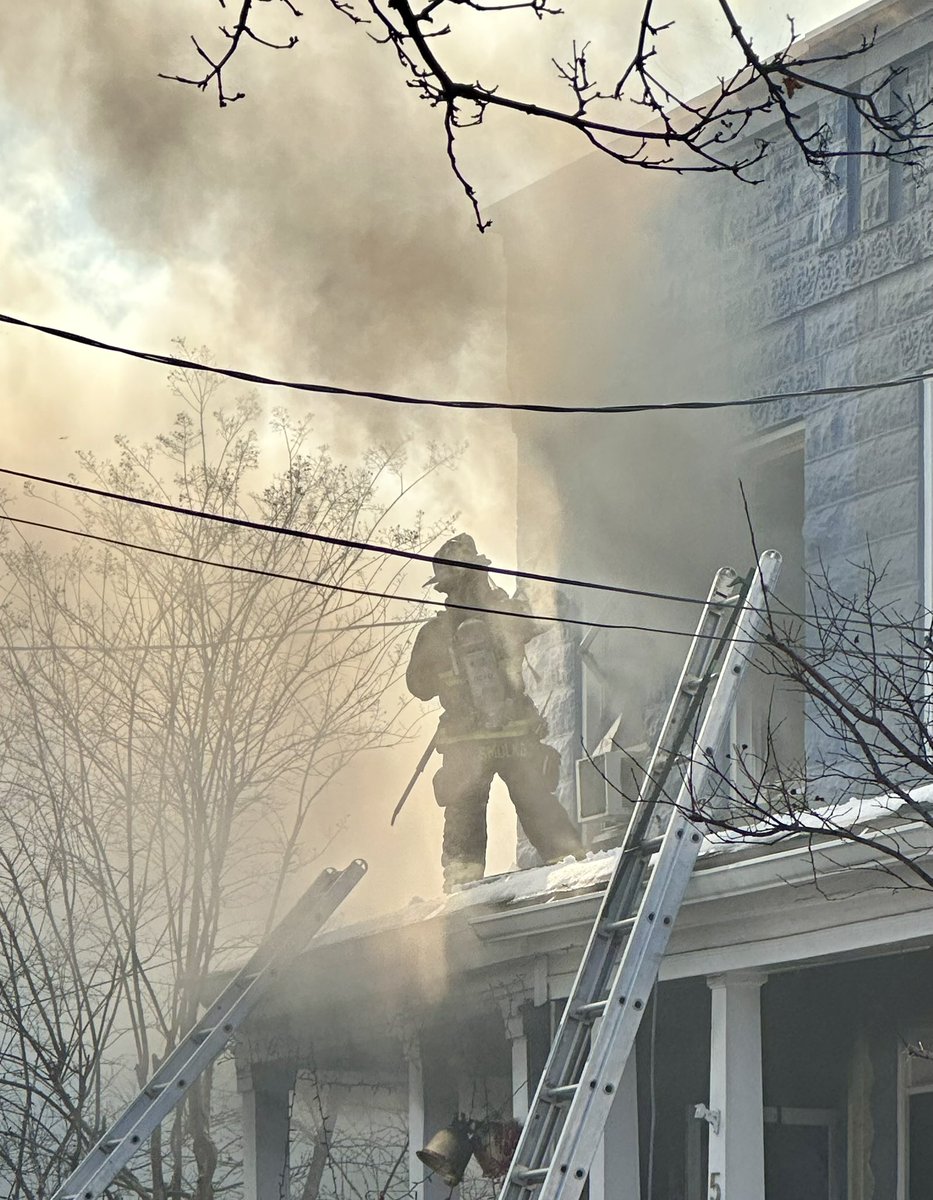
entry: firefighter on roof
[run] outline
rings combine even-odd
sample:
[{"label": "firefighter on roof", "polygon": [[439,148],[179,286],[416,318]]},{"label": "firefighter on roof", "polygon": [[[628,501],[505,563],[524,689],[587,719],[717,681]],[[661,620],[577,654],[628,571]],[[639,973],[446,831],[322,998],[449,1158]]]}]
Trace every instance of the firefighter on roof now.
[{"label": "firefighter on roof", "polygon": [[[522,673],[525,643],[542,631],[538,623],[501,614],[527,612],[525,602],[492,584],[485,569],[491,560],[478,554],[473,538],[461,533],[444,544],[435,559],[435,575],[427,582],[448,598],[446,603],[500,611],[472,612],[450,606],[426,623],[417,635],[406,677],[409,690],[422,701],[438,697],[443,709],[435,744],[444,761],[433,782],[436,799],[445,812],[442,860],[446,888],[483,878],[486,848],[486,809],[492,778],[497,774],[504,780],[527,837],[545,861],[557,861],[566,856],[582,857],[582,847],[571,821],[555,796],[560,766],[559,752],[541,741],[547,732],[545,723],[525,689]],[[442,558],[475,565],[473,569],[451,565]]]}]

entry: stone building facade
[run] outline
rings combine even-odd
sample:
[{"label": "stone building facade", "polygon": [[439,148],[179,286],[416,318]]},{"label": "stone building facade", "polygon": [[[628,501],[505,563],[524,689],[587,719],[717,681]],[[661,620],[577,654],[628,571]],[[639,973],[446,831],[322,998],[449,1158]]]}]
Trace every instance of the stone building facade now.
[{"label": "stone building facade", "polygon": [[[874,569],[874,601],[909,620],[933,606],[933,394],[923,374],[933,369],[933,174],[878,158],[840,158],[833,182],[810,170],[781,128],[762,126],[752,132],[773,144],[755,185],[716,178],[621,180],[603,163],[584,160],[518,194],[502,206],[503,242],[509,281],[509,360],[513,396],[610,403],[736,400],[778,394],[772,403],[693,413],[519,418],[518,537],[522,565],[690,596],[704,595],[710,575],[723,561],[745,570],[753,557],[739,490],[745,490],[759,547],[774,544],[785,556],[784,598],[795,611],[808,614],[803,575],[827,575],[842,592],[857,594]],[[672,638],[637,630],[599,638],[556,705],[565,714],[563,742],[591,752],[614,723],[625,746],[650,743],[651,714],[674,671],[679,651]],[[922,101],[933,90],[933,7],[923,0],[868,5],[809,39],[814,53],[836,55],[877,29],[872,49],[830,67],[840,84],[871,86],[897,71],[885,94],[893,107],[901,93]],[[581,598],[581,614],[685,631],[689,612],[672,604],[617,600],[598,613],[591,596]],[[850,105],[821,101],[813,104],[808,129],[823,125],[841,153],[859,148],[865,135]],[[569,210],[574,212],[574,237],[560,241],[557,229]],[[810,757],[831,752],[809,729]],[[540,236],[556,251],[543,258],[536,249]],[[800,716],[793,737],[805,741]]]}]

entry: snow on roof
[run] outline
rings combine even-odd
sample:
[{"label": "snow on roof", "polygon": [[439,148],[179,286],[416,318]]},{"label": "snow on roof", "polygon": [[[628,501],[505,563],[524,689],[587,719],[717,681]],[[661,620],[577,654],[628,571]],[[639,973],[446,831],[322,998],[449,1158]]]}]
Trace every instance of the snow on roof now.
[{"label": "snow on roof", "polygon": [[[534,900],[545,903],[558,901],[573,893],[596,890],[607,883],[618,857],[618,848],[590,853],[580,861],[568,858],[558,863],[532,868],[513,870],[462,886],[450,895],[414,899],[406,908],[367,920],[342,920],[339,912],[319,941],[342,940],[423,922],[435,917],[481,907],[506,907]],[[901,797],[885,795],[865,799],[851,798],[801,813],[796,821],[801,833],[823,833],[831,836],[836,831],[890,819],[905,807]],[[721,832],[706,834],[700,849],[700,857],[735,853],[755,847],[767,853],[768,847],[780,842],[784,846],[789,835],[785,832],[767,832],[760,828],[747,834],[739,832]],[[933,805],[933,783],[913,790],[910,796],[915,803]]]},{"label": "snow on roof", "polygon": [[503,906],[533,899],[555,899],[573,892],[593,890],[606,884],[611,874],[618,855],[617,848],[588,854],[583,860],[566,859],[559,863],[524,869],[519,868],[462,886],[449,895],[440,895],[427,899],[416,897],[407,907],[376,918],[357,920],[342,919],[339,911],[328,925],[326,933],[316,939],[317,943],[367,935],[381,931],[422,922],[438,916],[482,906]]}]

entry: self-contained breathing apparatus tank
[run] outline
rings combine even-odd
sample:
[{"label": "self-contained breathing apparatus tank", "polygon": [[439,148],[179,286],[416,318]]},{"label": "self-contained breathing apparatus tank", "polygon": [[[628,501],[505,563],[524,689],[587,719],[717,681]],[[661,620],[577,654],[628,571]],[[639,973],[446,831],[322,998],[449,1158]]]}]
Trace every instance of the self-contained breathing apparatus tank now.
[{"label": "self-contained breathing apparatus tank", "polygon": [[509,719],[511,706],[506,677],[499,660],[488,623],[480,617],[471,617],[461,622],[455,631],[453,638],[454,657],[469,694],[476,718],[482,727],[489,730],[501,730]]}]

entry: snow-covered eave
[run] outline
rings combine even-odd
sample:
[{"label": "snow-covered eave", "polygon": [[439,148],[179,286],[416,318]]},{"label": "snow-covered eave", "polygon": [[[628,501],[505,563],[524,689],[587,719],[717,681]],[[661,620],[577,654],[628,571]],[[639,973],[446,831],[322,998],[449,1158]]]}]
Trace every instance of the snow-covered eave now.
[{"label": "snow-covered eave", "polygon": [[[850,840],[840,831],[832,835],[823,828],[800,834],[747,841],[733,840],[728,844],[707,841],[687,890],[685,905],[699,921],[701,905],[714,903],[734,909],[753,893],[797,888],[812,884],[822,885],[845,873],[858,891],[857,871],[872,889],[879,889],[879,873],[891,860],[880,845]],[[512,904],[498,911],[476,914],[469,919],[470,928],[482,941],[501,941],[593,922],[605,885],[586,894],[554,893],[536,903]],[[927,865],[933,869],[933,829],[923,821],[889,818],[882,829],[870,830],[870,841],[883,838],[888,845],[909,844],[916,860],[930,859]]]},{"label": "snow-covered eave", "polygon": [[[687,903],[737,900],[750,893],[828,878],[857,869],[873,873],[872,886],[878,887],[878,871],[892,863],[889,851],[894,846],[908,847],[912,858],[933,868],[933,826],[910,812],[898,797],[883,796],[862,800],[855,799],[802,814],[799,833],[774,832],[760,828],[747,835],[723,833],[706,836],[687,894]],[[619,852],[610,850],[553,865],[510,872],[466,886],[449,896],[414,902],[406,908],[378,918],[342,925],[338,924],[315,939],[315,948],[380,935],[427,922],[464,921],[481,941],[497,941],[591,923]],[[933,784],[912,791],[913,803],[933,805]]]}]

